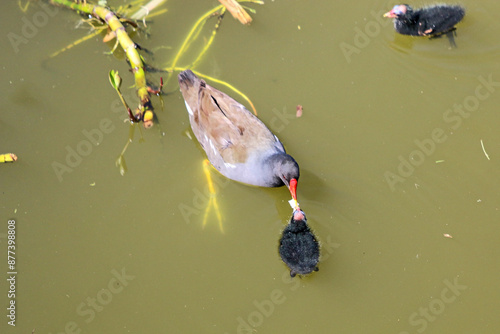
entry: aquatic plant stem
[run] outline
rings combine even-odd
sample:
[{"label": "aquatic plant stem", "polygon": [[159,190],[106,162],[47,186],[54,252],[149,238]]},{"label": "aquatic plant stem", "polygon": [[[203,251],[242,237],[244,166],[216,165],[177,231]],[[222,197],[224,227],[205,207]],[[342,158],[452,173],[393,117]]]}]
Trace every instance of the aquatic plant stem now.
[{"label": "aquatic plant stem", "polygon": [[147,120],[143,121],[146,128],[152,127],[152,114],[153,112],[149,94],[147,87],[144,66],[142,58],[137,51],[135,43],[130,38],[120,20],[114,12],[105,7],[85,2],[80,4],[69,0],[51,0],[51,3],[61,5],[68,8],[91,15],[105,22],[111,31],[115,34],[118,41],[125,52],[135,78],[135,86],[140,102],[139,108],[140,118],[144,120],[144,117],[147,113]]},{"label": "aquatic plant stem", "polygon": [[[223,5],[219,5],[214,8],[208,11],[200,17],[194,25],[186,38],[181,46],[172,63],[171,68],[175,68],[180,58],[187,50],[188,46],[191,41],[193,35],[198,31],[198,27],[208,18],[218,11],[220,10],[224,10],[225,7]],[[165,81],[165,85],[167,85],[171,76],[170,74]]]}]

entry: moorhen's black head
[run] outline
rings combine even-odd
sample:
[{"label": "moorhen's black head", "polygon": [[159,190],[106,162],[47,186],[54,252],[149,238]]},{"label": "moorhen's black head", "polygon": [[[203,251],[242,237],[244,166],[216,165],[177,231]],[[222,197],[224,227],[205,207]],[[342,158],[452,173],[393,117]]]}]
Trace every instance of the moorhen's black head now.
[{"label": "moorhen's black head", "polygon": [[270,168],[270,175],[273,175],[273,178],[268,186],[275,187],[285,185],[287,186],[293,199],[295,203],[294,209],[297,207],[297,193],[296,195],[297,182],[300,176],[300,170],[298,165],[294,158],[289,155],[285,153],[280,152],[275,154],[271,156],[263,162]]},{"label": "moorhen's black head", "polygon": [[269,157],[269,158],[264,162],[270,166],[275,177],[275,186],[285,185],[289,188],[290,181],[293,179],[298,180],[300,176],[300,170],[298,165],[294,158],[289,155],[285,153],[280,152]]}]

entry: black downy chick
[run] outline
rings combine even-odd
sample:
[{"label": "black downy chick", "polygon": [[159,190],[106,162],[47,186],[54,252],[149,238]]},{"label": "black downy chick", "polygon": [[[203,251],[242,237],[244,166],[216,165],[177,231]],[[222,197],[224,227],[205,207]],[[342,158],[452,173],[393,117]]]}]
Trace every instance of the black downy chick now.
[{"label": "black downy chick", "polygon": [[384,14],[384,17],[394,18],[394,27],[397,32],[404,35],[436,37],[446,34],[450,40],[450,42],[454,47],[453,32],[456,29],[455,25],[461,21],[465,15],[465,10],[462,6],[440,4],[418,9],[414,9],[410,6],[406,4],[394,6],[392,10]]},{"label": "black downy chick", "polygon": [[319,243],[307,224],[307,220],[304,212],[298,209],[293,212],[290,222],[284,229],[280,240],[279,251],[281,258],[290,269],[290,276],[295,278],[296,274],[303,275],[309,274],[313,271],[319,271],[317,265],[319,261]]}]

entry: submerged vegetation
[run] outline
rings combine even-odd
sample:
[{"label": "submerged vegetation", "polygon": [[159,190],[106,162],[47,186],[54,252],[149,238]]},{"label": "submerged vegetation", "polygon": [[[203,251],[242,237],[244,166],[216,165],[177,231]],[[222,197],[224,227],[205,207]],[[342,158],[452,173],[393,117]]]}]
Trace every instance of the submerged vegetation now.
[{"label": "submerged vegetation", "polygon": [[[166,85],[174,72],[183,70],[187,68],[194,69],[201,61],[209,48],[212,44],[226,11],[229,10],[234,17],[244,24],[250,24],[251,18],[242,6],[235,0],[220,0],[221,4],[204,13],[195,23],[168,67],[160,70],[155,68],[148,64],[140,53],[142,49],[138,43],[132,40],[127,29],[134,31],[143,29],[148,26],[145,20],[165,13],[167,9],[158,9],[166,0],[153,0],[146,3],[146,0],[140,0],[132,1],[127,5],[112,9],[107,6],[107,1],[100,0],[98,4],[94,4],[85,0],[49,0],[53,4],[74,10],[85,17],[83,21],[91,26],[94,32],[54,53],[50,57],[54,57],[91,38],[106,31],[103,41],[108,42],[116,39],[115,45],[111,51],[112,54],[119,45],[125,54],[135,81],[134,85],[139,99],[139,106],[132,112],[119,90],[118,81],[110,81],[117,91],[127,111],[130,121],[134,123],[142,122],[145,128],[153,127],[154,109],[150,99],[152,94],[157,95],[162,94],[163,80],[161,78],[159,86],[153,86],[146,78],[147,72],[167,72]],[[208,20],[213,17],[217,17],[215,25],[210,36],[197,56],[188,66],[179,66],[180,61],[194,41],[196,41]],[[194,71],[200,76],[208,80],[223,84],[243,97],[256,113],[255,109],[249,98],[230,84]],[[241,0],[240,2],[264,3],[257,0]],[[110,78],[119,78],[118,73],[110,72]],[[250,7],[246,9],[255,12]]]},{"label": "submerged vegetation", "polygon": [[[151,54],[130,37],[137,32],[145,32],[152,29],[151,18],[166,13],[167,9],[163,8],[166,0],[132,0],[127,4],[112,8],[108,6],[107,0],[95,0],[99,3],[84,0],[49,0],[50,4],[72,10],[84,17],[79,24],[84,23],[90,25],[92,32],[51,54],[49,58],[54,59],[59,55],[99,35],[103,35],[103,42],[116,41],[110,52],[112,54],[120,47],[126,56],[127,62],[134,77],[134,87],[139,100],[138,106],[134,109],[130,108],[121,91],[122,78],[117,71],[110,69],[108,74],[111,85],[116,90],[132,125],[142,123],[145,128],[151,128],[157,120],[151,98],[152,94],[160,97],[160,103],[163,108],[161,97],[164,81],[161,77],[157,86],[153,85],[146,77],[152,73],[161,73],[166,76],[165,81],[165,87],[175,74],[189,68],[200,77],[227,87],[243,98],[249,105],[255,114],[257,113],[253,104],[247,96],[227,82],[211,77],[194,69],[200,64],[214,40],[226,12],[229,11],[235,19],[246,25],[250,24],[252,19],[247,12],[255,13],[254,9],[241,6],[245,3],[264,4],[259,0],[219,0],[220,4],[202,14],[192,27],[178,50],[171,59],[164,62],[168,65],[163,68],[157,68],[148,63],[140,53]],[[204,27],[211,18],[216,18],[214,26],[208,38],[203,38],[201,49],[190,63],[185,60],[187,51],[199,38]],[[124,158],[124,154],[132,140],[135,130],[134,125],[130,130],[127,142],[116,162],[122,176],[127,170]],[[22,11],[26,11],[30,3],[23,5],[19,2]]]}]

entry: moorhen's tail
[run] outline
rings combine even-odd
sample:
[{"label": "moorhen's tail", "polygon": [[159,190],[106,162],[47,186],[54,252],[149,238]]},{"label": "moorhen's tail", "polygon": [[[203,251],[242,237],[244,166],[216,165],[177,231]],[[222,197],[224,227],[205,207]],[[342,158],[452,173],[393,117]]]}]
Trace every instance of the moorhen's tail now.
[{"label": "moorhen's tail", "polygon": [[191,70],[187,69],[189,70],[182,71],[178,76],[178,80],[180,85],[185,85],[187,89],[188,88],[194,85],[197,78],[194,73]]}]

